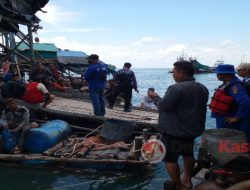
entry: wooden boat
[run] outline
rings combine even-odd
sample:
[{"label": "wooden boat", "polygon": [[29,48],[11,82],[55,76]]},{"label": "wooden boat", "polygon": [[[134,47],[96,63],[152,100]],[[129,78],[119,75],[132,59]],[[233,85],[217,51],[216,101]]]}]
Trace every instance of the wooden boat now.
[{"label": "wooden boat", "polygon": [[91,168],[96,169],[108,170],[127,171],[137,171],[147,169],[150,165],[151,164],[147,161],[124,160],[107,159],[97,160],[90,159],[76,158],[59,158],[47,156],[44,156],[40,154],[22,154],[18,155],[10,154],[0,154],[0,161],[10,162],[14,162],[28,164],[30,160],[30,164],[32,164],[36,163],[36,165],[45,165],[43,166],[57,164],[57,165],[61,164],[65,167],[73,167],[79,169]]},{"label": "wooden boat", "polygon": [[24,106],[30,110],[38,119],[62,119],[73,125],[81,126],[96,127],[102,124],[106,119],[110,119],[112,118],[121,120],[126,121],[132,121],[136,123],[138,129],[142,131],[143,128],[147,128],[151,130],[156,130],[158,119],[158,112],[151,112],[143,110],[131,110],[133,111],[124,113],[123,108],[117,107],[110,109],[106,108],[106,113],[104,117],[96,116],[93,114],[93,110],[92,105],[89,101],[71,99],[59,97],[55,97],[54,101],[45,108],[43,108],[39,105],[31,104],[25,102],[21,100],[17,100],[17,103]]},{"label": "wooden boat", "polygon": [[[14,162],[20,164],[33,164],[37,166],[48,166],[61,164],[65,167],[82,168],[89,168],[111,170],[122,170],[137,171],[147,169],[151,165],[149,161],[145,160],[140,160],[140,151],[132,151],[141,149],[143,137],[142,136],[136,137],[132,130],[130,135],[117,137],[126,141],[113,141],[111,136],[109,139],[102,137],[106,135],[102,130],[100,134],[97,129],[91,132],[81,129],[84,135],[85,136],[78,136],[74,133],[66,138],[58,142],[47,150],[43,151],[43,147],[37,147],[35,143],[51,137],[54,142],[55,134],[54,129],[49,128],[50,132],[48,133],[48,129],[44,134],[44,129],[40,128],[31,129],[33,137],[29,140],[30,134],[26,135],[28,139],[24,144],[24,149],[27,153],[19,154],[6,154],[0,153],[0,161],[5,162]],[[39,135],[35,137],[41,137],[42,139],[35,140],[34,144],[29,144],[27,149],[27,142],[35,139],[34,134],[38,134],[39,131]],[[29,153],[28,150],[34,150],[38,152],[42,150],[40,153]],[[41,143],[46,146],[50,142]],[[58,123],[59,119],[54,121]],[[126,131],[126,128],[122,129]],[[108,155],[105,159],[105,155]],[[102,127],[101,125],[98,129]],[[117,153],[112,153],[112,151]],[[96,135],[92,134],[96,133]]]},{"label": "wooden boat", "polygon": [[[73,88],[66,91],[60,91],[52,89],[50,90],[51,94],[52,94],[59,97],[70,99],[82,101],[83,100],[89,102],[91,102],[89,97],[89,93],[81,92],[82,91],[78,88]],[[158,110],[156,109],[151,109],[143,108],[135,106],[130,107],[134,110],[139,110],[149,112],[153,112],[158,113]],[[115,105],[115,107],[122,107],[121,103],[120,101],[118,105]]]}]

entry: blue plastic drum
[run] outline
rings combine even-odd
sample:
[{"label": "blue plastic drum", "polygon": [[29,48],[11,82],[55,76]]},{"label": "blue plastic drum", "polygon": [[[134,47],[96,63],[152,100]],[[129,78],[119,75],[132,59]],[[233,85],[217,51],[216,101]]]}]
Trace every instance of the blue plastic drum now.
[{"label": "blue plastic drum", "polygon": [[65,121],[59,120],[54,120],[48,122],[44,124],[39,128],[34,128],[30,130],[30,131],[25,138],[24,145],[24,150],[31,153],[41,153],[45,151],[55,145],[66,137],[70,132],[71,131],[69,125]]}]

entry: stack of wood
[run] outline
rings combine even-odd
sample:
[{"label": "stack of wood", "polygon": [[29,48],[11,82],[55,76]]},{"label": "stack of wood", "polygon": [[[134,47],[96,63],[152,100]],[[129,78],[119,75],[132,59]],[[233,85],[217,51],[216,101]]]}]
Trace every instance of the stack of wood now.
[{"label": "stack of wood", "polygon": [[116,142],[108,140],[97,134],[97,135],[82,139],[78,137],[71,137],[64,141],[58,143],[58,144],[47,150],[42,154],[45,156],[51,156],[63,158],[84,158],[89,152],[106,150],[110,149],[114,149],[117,148],[127,152],[128,154],[131,147],[131,146],[127,144],[123,141],[120,141]]}]

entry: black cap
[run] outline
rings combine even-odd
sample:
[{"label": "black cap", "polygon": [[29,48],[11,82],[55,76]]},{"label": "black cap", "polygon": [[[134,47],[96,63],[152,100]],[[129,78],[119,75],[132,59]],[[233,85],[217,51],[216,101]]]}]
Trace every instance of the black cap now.
[{"label": "black cap", "polygon": [[132,66],[131,63],[127,62],[123,64],[125,65],[123,66],[127,67],[131,67]]},{"label": "black cap", "polygon": [[99,56],[96,54],[92,54],[85,59],[88,59],[99,60]]}]

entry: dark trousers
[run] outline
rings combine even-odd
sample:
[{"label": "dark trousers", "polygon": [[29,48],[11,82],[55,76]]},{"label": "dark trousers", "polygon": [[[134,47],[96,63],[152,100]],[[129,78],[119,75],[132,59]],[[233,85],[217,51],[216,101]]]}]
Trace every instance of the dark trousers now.
[{"label": "dark trousers", "polygon": [[114,90],[113,94],[111,95],[109,103],[110,103],[110,106],[114,106],[114,104],[116,100],[117,97],[122,93],[123,93],[123,95],[125,102],[124,110],[126,110],[130,108],[130,105],[132,97],[132,88],[131,86],[123,85],[117,85]]}]

